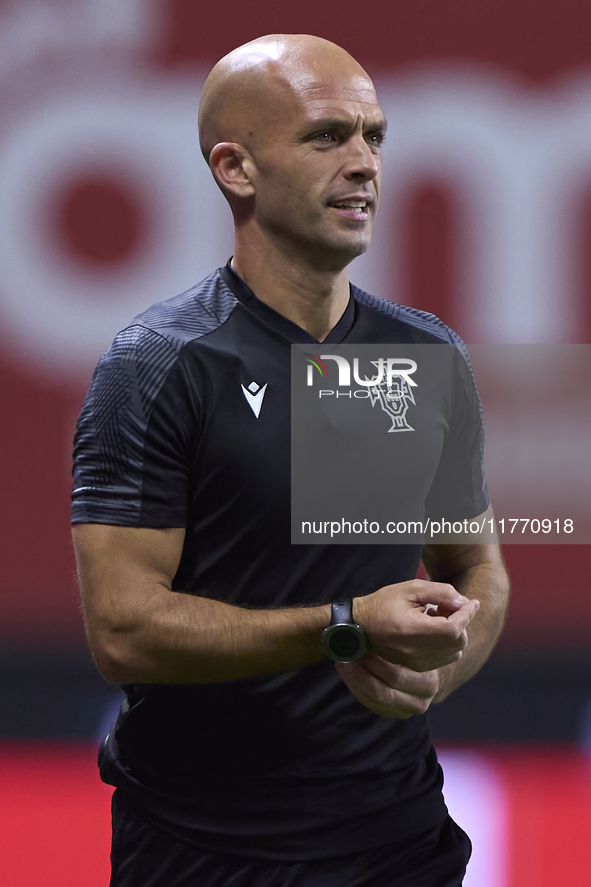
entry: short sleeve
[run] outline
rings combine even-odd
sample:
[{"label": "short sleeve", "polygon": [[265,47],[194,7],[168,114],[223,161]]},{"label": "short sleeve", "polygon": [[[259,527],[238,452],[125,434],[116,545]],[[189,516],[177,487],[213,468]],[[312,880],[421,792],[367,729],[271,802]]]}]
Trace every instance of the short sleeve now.
[{"label": "short sleeve", "polygon": [[467,350],[464,344],[460,341],[454,344],[453,372],[450,403],[450,417],[437,472],[426,499],[426,515],[432,519],[462,520],[484,513],[490,502],[484,472],[484,428],[482,407]]},{"label": "short sleeve", "polygon": [[126,526],[177,527],[186,526],[188,496],[190,421],[194,412],[179,404],[186,396],[177,342],[138,324],[119,334],[96,368],[78,420],[74,444],[74,462],[72,504],[72,523],[99,523]]}]

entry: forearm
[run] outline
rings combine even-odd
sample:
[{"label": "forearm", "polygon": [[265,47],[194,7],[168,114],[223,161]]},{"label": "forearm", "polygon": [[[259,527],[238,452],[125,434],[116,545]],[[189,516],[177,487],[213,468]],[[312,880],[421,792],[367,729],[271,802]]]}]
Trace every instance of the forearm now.
[{"label": "forearm", "polygon": [[238,679],[254,675],[293,669],[322,659],[321,632],[330,622],[329,605],[309,608],[256,610],[238,607],[213,599],[172,590],[173,579],[178,569],[184,542],[184,531],[178,528],[160,529],[119,527],[107,525],[80,524],[72,527],[86,630],[98,668],[106,679],[114,683],[204,683]]},{"label": "forearm", "polygon": [[211,683],[245,678],[255,675],[293,669],[322,660],[324,656],[321,644],[321,632],[330,622],[330,606],[290,609],[258,610],[236,607],[216,600],[163,590],[152,597],[139,618],[116,630],[90,640],[100,669],[108,680],[118,683]]},{"label": "forearm", "polygon": [[481,606],[468,627],[468,644],[459,661],[439,669],[440,687],[433,701],[441,702],[452,692],[475,675],[488,659],[500,635],[504,624],[508,602],[509,580],[500,557],[495,561],[476,564],[452,576],[446,571],[446,581],[451,582],[464,596],[481,601]]}]

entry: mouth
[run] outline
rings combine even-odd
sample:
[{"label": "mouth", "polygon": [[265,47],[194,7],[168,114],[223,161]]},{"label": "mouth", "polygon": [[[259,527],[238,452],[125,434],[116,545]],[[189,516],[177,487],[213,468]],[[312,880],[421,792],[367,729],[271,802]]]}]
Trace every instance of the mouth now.
[{"label": "mouth", "polygon": [[345,198],[341,200],[328,202],[329,207],[335,210],[340,215],[355,221],[368,221],[370,216],[371,201],[368,199]]}]

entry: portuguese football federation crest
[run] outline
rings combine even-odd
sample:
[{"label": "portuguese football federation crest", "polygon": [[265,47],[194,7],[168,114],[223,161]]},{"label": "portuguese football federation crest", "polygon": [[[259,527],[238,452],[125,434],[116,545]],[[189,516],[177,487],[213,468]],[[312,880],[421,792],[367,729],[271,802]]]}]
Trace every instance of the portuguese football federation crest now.
[{"label": "portuguese football federation crest", "polygon": [[[416,430],[408,423],[406,416],[410,404],[416,405],[416,401],[411,387],[405,377],[399,377],[390,381],[390,386],[385,380],[368,388],[370,395],[370,401],[373,408],[379,402],[381,408],[389,417],[392,423],[388,431],[390,433]],[[378,368],[379,361],[371,361]]]}]

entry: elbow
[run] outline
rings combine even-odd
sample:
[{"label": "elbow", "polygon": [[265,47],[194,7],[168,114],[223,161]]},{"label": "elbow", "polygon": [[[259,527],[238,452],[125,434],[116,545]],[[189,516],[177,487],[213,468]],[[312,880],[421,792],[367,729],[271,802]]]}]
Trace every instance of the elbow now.
[{"label": "elbow", "polygon": [[98,670],[102,677],[109,683],[118,685],[139,682],[137,671],[133,669],[129,655],[126,655],[119,645],[113,642],[107,643],[103,641],[102,643],[91,643],[91,648],[94,660]]},{"label": "elbow", "polygon": [[121,684],[149,682],[149,677],[146,671],[146,667],[138,653],[129,632],[104,629],[100,631],[88,631],[88,638],[95,663],[100,674],[108,683],[121,685]]}]

